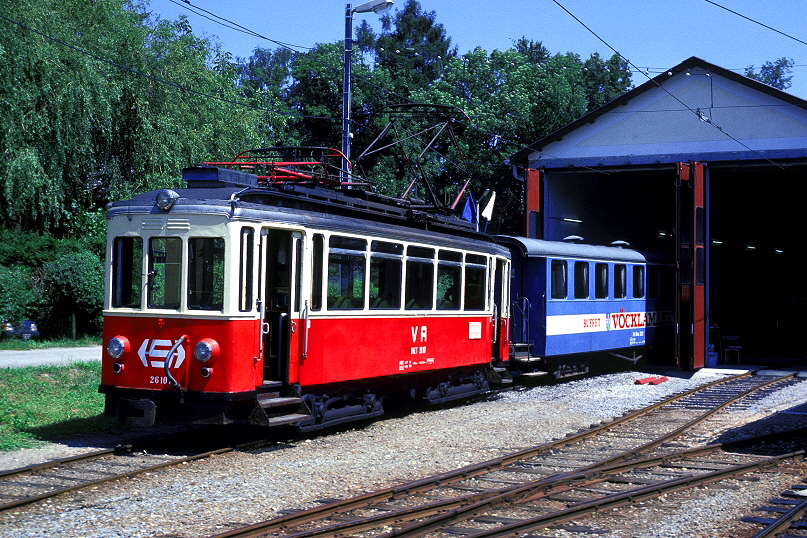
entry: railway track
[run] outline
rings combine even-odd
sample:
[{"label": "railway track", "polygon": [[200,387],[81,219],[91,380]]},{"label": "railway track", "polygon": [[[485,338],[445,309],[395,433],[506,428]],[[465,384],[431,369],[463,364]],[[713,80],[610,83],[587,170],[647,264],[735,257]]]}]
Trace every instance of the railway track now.
[{"label": "railway track", "polygon": [[766,391],[794,382],[791,376],[770,378],[741,375],[722,380],[674,396],[643,409],[554,442],[428,478],[298,512],[220,534],[217,538],[243,536],[393,536],[454,535],[497,536],[517,535],[578,518],[582,515],[751,472],[803,456],[802,452],[763,457],[738,454],[724,455],[721,445],[682,447],[682,436],[727,407],[755,393]]},{"label": "railway track", "polygon": [[182,433],[173,436],[144,442],[137,446],[125,445],[75,456],[0,472],[0,512],[45,500],[67,492],[71,492],[189,462],[257,445],[253,442],[235,446],[218,446],[212,449],[207,446],[188,455],[186,450],[178,454],[170,445],[187,442]]},{"label": "railway track", "polygon": [[754,538],[764,538],[776,536],[785,537],[807,536],[807,479],[782,492],[779,497],[771,499],[767,504],[756,509],[756,511],[763,513],[763,516],[747,516],[741,519],[745,522],[761,525],[762,529],[754,535]]}]

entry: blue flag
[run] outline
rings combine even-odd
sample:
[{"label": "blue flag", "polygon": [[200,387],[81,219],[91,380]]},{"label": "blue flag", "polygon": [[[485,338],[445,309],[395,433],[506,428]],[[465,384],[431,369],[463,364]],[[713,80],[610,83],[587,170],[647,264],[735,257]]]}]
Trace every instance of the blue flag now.
[{"label": "blue flag", "polygon": [[477,208],[471,194],[469,192],[462,214],[462,218],[472,223],[477,223]]}]

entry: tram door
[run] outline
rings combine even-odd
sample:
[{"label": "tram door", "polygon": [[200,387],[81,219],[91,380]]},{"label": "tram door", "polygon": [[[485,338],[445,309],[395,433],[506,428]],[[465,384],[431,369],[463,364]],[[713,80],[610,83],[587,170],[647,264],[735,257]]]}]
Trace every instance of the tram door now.
[{"label": "tram door", "polygon": [[302,233],[294,231],[264,228],[261,235],[261,249],[263,262],[263,288],[262,307],[263,311],[262,330],[262,344],[264,360],[264,382],[271,381],[287,382],[289,373],[290,343],[292,320],[300,318],[300,297],[302,246]]},{"label": "tram door", "polygon": [[506,333],[507,326],[502,322],[503,318],[508,316],[509,300],[509,265],[507,261],[503,259],[495,259],[495,267],[493,287],[494,311],[494,328],[492,358],[506,358],[501,356],[502,345],[502,340],[508,337]]}]

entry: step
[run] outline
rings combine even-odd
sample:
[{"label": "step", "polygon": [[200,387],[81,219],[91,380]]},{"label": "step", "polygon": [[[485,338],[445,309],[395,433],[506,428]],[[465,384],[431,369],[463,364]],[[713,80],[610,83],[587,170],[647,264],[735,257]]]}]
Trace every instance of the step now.
[{"label": "step", "polygon": [[549,372],[541,371],[539,371],[535,372],[522,373],[520,377],[526,377],[530,378],[535,377],[541,377],[549,375]]},{"label": "step", "polygon": [[262,385],[257,388],[273,388],[280,387],[284,384],[280,381],[270,380],[264,380]]},{"label": "step", "polygon": [[515,362],[523,363],[527,363],[540,362],[544,358],[536,356],[516,355],[511,360]]},{"label": "step", "polygon": [[504,384],[508,384],[514,382],[510,375],[508,369],[503,367],[493,367],[492,370],[499,374],[506,374],[504,375],[499,375],[500,379],[494,383]]},{"label": "step", "polygon": [[295,424],[303,420],[311,418],[310,415],[302,414],[290,414],[276,417],[268,418],[268,426],[275,426],[288,425]]},{"label": "step", "polygon": [[302,399],[298,397],[279,397],[261,398],[261,395],[258,395],[258,402],[260,406],[264,409],[272,408],[302,403]]}]

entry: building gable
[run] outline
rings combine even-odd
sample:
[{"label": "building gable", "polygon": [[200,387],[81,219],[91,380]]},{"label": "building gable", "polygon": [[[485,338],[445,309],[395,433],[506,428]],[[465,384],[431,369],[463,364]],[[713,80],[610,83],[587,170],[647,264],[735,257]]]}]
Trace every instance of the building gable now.
[{"label": "building gable", "polygon": [[698,59],[692,58],[553,134],[514,155],[511,161],[515,164],[526,164],[531,168],[563,168],[578,166],[610,166],[667,163],[694,160],[711,161],[785,159],[807,156],[807,102]]}]

